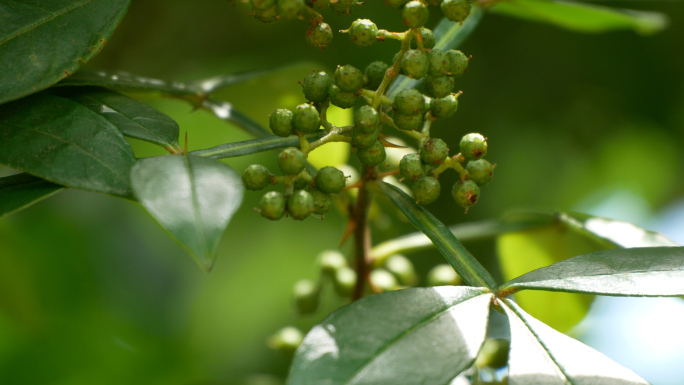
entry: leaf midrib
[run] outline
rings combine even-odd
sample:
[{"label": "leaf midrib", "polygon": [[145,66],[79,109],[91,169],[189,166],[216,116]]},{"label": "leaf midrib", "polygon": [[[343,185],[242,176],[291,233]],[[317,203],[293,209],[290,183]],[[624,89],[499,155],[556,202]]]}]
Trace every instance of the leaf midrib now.
[{"label": "leaf midrib", "polygon": [[203,257],[207,255],[206,244],[206,236],[204,233],[204,229],[202,225],[202,219],[199,211],[199,203],[197,198],[197,194],[196,185],[194,182],[193,174],[191,165],[187,156],[183,156],[183,160],[185,165],[187,169],[188,177],[190,183],[194,217],[195,221],[196,234],[200,242],[199,243],[200,251]]}]

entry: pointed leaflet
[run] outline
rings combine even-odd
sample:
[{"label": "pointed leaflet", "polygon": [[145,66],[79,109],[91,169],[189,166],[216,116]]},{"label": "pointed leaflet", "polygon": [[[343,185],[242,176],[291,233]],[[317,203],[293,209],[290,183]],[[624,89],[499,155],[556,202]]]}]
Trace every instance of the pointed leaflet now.
[{"label": "pointed leaflet", "polygon": [[489,9],[493,12],[532,21],[547,23],[578,32],[593,33],[630,29],[644,35],[656,33],[665,28],[668,22],[666,17],[660,13],[617,9],[591,4],[586,4],[569,1],[531,0],[511,0],[513,1],[499,2]]},{"label": "pointed leaflet", "polygon": [[0,104],[29,95],[46,88],[77,71],[82,63],[86,63],[102,49],[126,13],[130,0],[46,0],[40,1],[10,0],[0,2],[0,91]]},{"label": "pointed leaflet", "polygon": [[446,383],[472,364],[485,337],[491,294],[483,294],[487,289],[480,288],[446,286],[429,288],[415,288],[383,293],[361,299],[334,312],[309,332],[297,352],[290,370],[289,385],[318,384],[334,385],[341,384],[405,385]]},{"label": "pointed leaflet", "polygon": [[73,87],[59,94],[83,105],[102,116],[118,129],[126,136],[154,143],[178,153],[183,152],[178,143],[179,133],[179,126],[173,119],[155,109],[119,93],[98,87]]},{"label": "pointed leaflet", "polygon": [[614,249],[600,251],[571,258],[527,273],[502,285],[499,291],[505,295],[524,289],[588,293],[621,296],[684,296],[684,247],[651,247],[648,248]]},{"label": "pointed leaflet", "polygon": [[510,300],[505,299],[501,305],[508,317],[511,334],[511,341],[508,365],[508,385],[528,385],[532,384],[561,385],[571,384],[576,385],[648,385],[648,383],[630,370],[618,364],[599,352],[569,337],[554,330],[532,317]]},{"label": "pointed leaflet", "polygon": [[132,150],[120,132],[101,116],[78,103],[62,98],[50,95],[36,95],[0,106],[0,164],[23,171],[64,186],[126,197],[132,196],[129,180],[130,169],[135,162]]},{"label": "pointed leaflet", "polygon": [[64,187],[24,173],[14,175],[0,178],[0,217],[23,209],[64,189]]},{"label": "pointed leaflet", "polygon": [[[295,136],[281,137],[271,135],[270,136],[244,141],[229,143],[206,149],[198,150],[190,152],[191,155],[199,156],[214,159],[222,159],[242,156],[275,149],[291,147],[299,147],[300,143],[300,138]],[[314,141],[319,139],[328,134],[324,131],[320,130],[320,132],[305,135],[308,141]]]},{"label": "pointed leaflet", "polygon": [[202,268],[209,272],[213,266],[220,239],[230,220],[242,201],[243,187],[239,175],[232,168],[218,161],[192,156],[166,155],[140,160],[132,170],[131,181],[135,195],[154,219],[176,239],[182,246],[188,250]]},{"label": "pointed leaflet", "polygon": [[409,196],[398,188],[383,182],[377,183],[381,189],[400,210],[404,213],[411,223],[426,235],[434,244],[465,282],[473,286],[485,286],[492,289],[496,288],[496,282],[487,271],[463,246],[449,229],[430,213],[417,203]]}]

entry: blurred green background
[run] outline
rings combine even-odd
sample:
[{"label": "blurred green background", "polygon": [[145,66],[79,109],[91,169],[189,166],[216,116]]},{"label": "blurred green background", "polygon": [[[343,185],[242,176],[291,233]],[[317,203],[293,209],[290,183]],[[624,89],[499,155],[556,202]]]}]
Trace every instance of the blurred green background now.
[{"label": "blurred green background", "polygon": [[[286,377],[288,358],[265,347],[266,337],[289,323],[306,329],[342,303],[332,298],[315,316],[297,317],[291,306],[291,286],[299,279],[316,277],[316,253],[337,246],[346,223],[340,213],[330,213],[322,223],[317,220],[268,222],[252,211],[262,194],[249,192],[222,241],[217,263],[210,274],[203,273],[136,203],[70,189],[0,221],[0,384],[270,384]],[[446,224],[495,218],[515,209],[555,210],[581,209],[590,211],[616,196],[638,197],[617,205],[610,213],[618,218],[638,220],[651,217],[684,196],[683,164],[680,153],[684,144],[684,5],[677,1],[614,1],[610,6],[661,11],[671,18],[670,28],[649,38],[628,31],[596,35],[575,33],[489,14],[461,49],[473,57],[468,71],[455,86],[464,91],[456,117],[435,123],[432,134],[456,146],[462,134],[480,132],[489,138],[489,160],[497,163],[495,180],[484,189],[480,201],[466,216],[448,194],[456,175],[444,174],[442,198],[428,207]],[[264,125],[274,108],[292,107],[304,101],[297,82],[313,69],[332,71],[338,63],[363,67],[375,59],[389,61],[399,45],[391,40],[366,49],[353,46],[346,35],[336,34],[333,44],[322,53],[305,45],[306,23],[295,21],[264,25],[247,16],[250,8],[238,2],[209,0],[134,0],[126,18],[100,55],[87,68],[127,71],[137,75],[181,81],[240,71],[271,69],[269,74],[222,91],[219,96]],[[188,134],[191,150],[250,138],[239,129],[178,101],[142,97],[144,101],[173,117]],[[346,29],[355,17],[371,18],[381,29],[402,30],[399,12],[382,6],[365,6],[349,17],[324,13],[333,30]],[[391,215],[378,216],[373,241],[381,241],[414,230]],[[273,152],[226,161],[239,171],[256,162],[277,170]],[[435,250],[411,255],[421,273],[442,260]],[[466,244],[480,259],[491,259],[495,249],[493,241]],[[159,149],[133,141],[137,156],[161,154]]]}]

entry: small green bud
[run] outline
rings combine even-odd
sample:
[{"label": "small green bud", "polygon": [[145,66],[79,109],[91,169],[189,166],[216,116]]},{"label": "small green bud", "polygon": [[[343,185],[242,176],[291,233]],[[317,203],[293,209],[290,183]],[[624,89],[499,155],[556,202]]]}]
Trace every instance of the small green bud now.
[{"label": "small green bud", "polygon": [[292,20],[300,17],[304,14],[306,5],[304,0],[277,0],[277,9],[280,16],[285,20]]},{"label": "small green bud", "polygon": [[313,189],[311,192],[313,199],[313,213],[315,214],[322,215],[328,212],[332,205],[332,200],[330,194],[321,191],[317,189]]},{"label": "small green bud", "polygon": [[423,123],[423,115],[415,113],[408,114],[404,114],[397,112],[395,112],[393,119],[398,128],[405,130],[420,130]]},{"label": "small green bud", "polygon": [[380,117],[377,111],[371,106],[365,105],[360,108],[355,112],[354,117],[354,124],[361,132],[366,133],[370,133],[374,131],[379,127],[380,123]]},{"label": "small green bud", "polygon": [[443,0],[441,5],[441,9],[445,17],[451,21],[460,23],[460,22],[464,21],[471,11],[471,7],[470,3],[466,0]]},{"label": "small green bud", "polygon": [[303,341],[304,335],[300,330],[292,326],[288,326],[281,329],[267,339],[267,345],[272,349],[280,351],[288,355],[292,355]]},{"label": "small green bud", "polygon": [[[434,35],[431,30],[423,27],[421,27],[420,33],[423,43],[423,47],[427,49],[435,48],[436,40]],[[413,49],[418,48],[417,42],[417,38],[411,39],[410,48]]]},{"label": "small green bud", "polygon": [[372,146],[364,148],[359,148],[357,152],[357,156],[360,161],[363,165],[372,166],[378,165],[384,161],[386,157],[385,147],[380,141],[376,141]]},{"label": "small green bud", "polygon": [[314,71],[306,76],[302,82],[303,94],[309,101],[321,103],[327,100],[328,96],[329,88],[332,83],[331,77],[326,73],[322,71]]},{"label": "small green bud", "polygon": [[352,13],[354,7],[357,5],[358,1],[356,0],[330,0],[330,8],[338,14],[343,15],[348,15]]},{"label": "small green bud", "polygon": [[304,175],[300,173],[294,180],[293,184],[294,190],[309,190],[311,186],[311,179]]},{"label": "small green bud", "polygon": [[380,85],[389,67],[389,65],[381,61],[375,61],[367,66],[364,72],[368,80],[366,87],[367,89],[376,90]]},{"label": "small green bud", "polygon": [[412,0],[405,4],[402,11],[402,20],[403,24],[409,28],[414,28],[421,27],[428,21],[429,17],[429,12],[427,6],[421,2],[416,0]]},{"label": "small green bud", "polygon": [[279,20],[279,16],[276,5],[271,7],[263,10],[254,9],[253,14],[254,18],[264,23],[268,24],[273,23]]},{"label": "small green bud", "polygon": [[481,348],[476,359],[475,365],[479,368],[489,367],[490,368],[497,369],[506,366],[508,362],[508,355],[510,347],[510,341],[506,339],[496,338],[491,339],[487,339]]},{"label": "small green bud", "polygon": [[286,175],[292,175],[299,174],[306,166],[306,155],[302,153],[299,149],[292,147],[285,149],[279,153],[278,158],[278,164],[282,172]]},{"label": "small green bud", "polygon": [[345,266],[338,269],[335,273],[333,281],[333,286],[335,291],[339,296],[344,297],[349,297],[352,295],[357,279],[357,275],[355,271],[349,267]]},{"label": "small green bud", "polygon": [[459,275],[454,271],[453,267],[447,264],[441,264],[432,268],[429,272],[427,278],[427,286],[434,286],[459,285],[462,281]]},{"label": "small green bud", "polygon": [[292,121],[293,114],[290,110],[286,109],[277,109],[270,116],[270,124],[269,126],[274,134],[282,137],[286,137],[294,133],[294,127]]},{"label": "small green bud", "polygon": [[248,190],[254,190],[252,191],[260,190],[264,188],[270,184],[271,176],[272,176],[268,169],[264,165],[254,164],[247,167],[243,172],[241,176],[243,183]]},{"label": "small green bud", "polygon": [[478,159],[487,154],[487,149],[488,147],[486,139],[481,134],[477,133],[471,133],[462,137],[460,144],[460,152],[465,158],[469,160],[473,160]]},{"label": "small green bud", "polygon": [[352,129],[351,135],[352,141],[352,145],[357,148],[367,148],[373,146],[377,140],[379,131],[377,129],[370,133],[365,133],[361,132],[355,125]]},{"label": "small green bud", "polygon": [[419,79],[425,76],[428,72],[430,67],[427,54],[420,50],[416,49],[414,50],[408,50],[404,55],[402,59],[401,64],[402,68],[407,75],[408,76],[415,79]]},{"label": "small green bud", "polygon": [[458,106],[458,101],[456,97],[452,94],[442,98],[436,99],[433,104],[431,109],[433,117],[440,118],[449,118],[455,114],[457,110]]},{"label": "small green bud", "polygon": [[418,91],[414,89],[406,89],[398,93],[395,97],[393,104],[393,108],[398,112],[402,114],[421,114],[425,112],[425,97]]},{"label": "small green bud", "polygon": [[414,195],[414,199],[421,204],[429,204],[435,201],[439,198],[441,191],[441,186],[439,182],[435,177],[429,176],[424,176],[420,178],[413,184],[412,189]]},{"label": "small green bud", "polygon": [[425,77],[424,85],[425,93],[435,98],[440,98],[445,97],[451,94],[453,90],[454,86],[454,78],[446,76],[435,77],[429,76]]},{"label": "small green bud", "polygon": [[372,45],[377,41],[376,36],[378,32],[378,29],[375,23],[370,20],[366,19],[356,19],[352,24],[349,30],[350,39],[357,45],[363,47],[368,47]]},{"label": "small green bud", "polygon": [[379,290],[383,292],[395,290],[398,288],[398,284],[397,280],[394,275],[382,268],[372,270],[369,276],[370,282]]},{"label": "small green bud", "polygon": [[326,250],[318,255],[317,260],[320,267],[321,273],[331,278],[333,278],[337,271],[342,268],[348,266],[347,260],[339,251],[335,250]]},{"label": "small green bud", "polygon": [[428,74],[433,77],[442,77],[447,75],[448,65],[449,64],[447,55],[445,52],[438,49],[433,49],[428,52],[428,57],[430,68]]},{"label": "small green bud", "polygon": [[330,45],[333,39],[333,33],[331,27],[327,23],[321,22],[315,26],[308,29],[306,33],[306,40],[309,45],[314,48],[320,48],[321,50]]},{"label": "small green bud", "polygon": [[297,190],[288,198],[287,205],[287,210],[289,214],[293,219],[298,220],[303,220],[307,218],[310,214],[314,212],[314,199],[312,194],[305,190]]},{"label": "small green bud", "polygon": [[482,187],[488,184],[492,180],[493,176],[493,168],[491,164],[486,160],[480,157],[480,159],[469,161],[466,166],[466,169],[468,172],[470,180],[474,181],[478,186]]},{"label": "small green bud", "polygon": [[399,167],[400,171],[400,175],[405,179],[409,181],[413,181],[417,180],[423,176],[424,174],[422,162],[418,153],[412,153],[411,154],[407,154],[401,159]]},{"label": "small green bud", "polygon": [[320,288],[317,284],[310,280],[304,279],[295,283],[293,290],[295,307],[300,314],[309,314],[315,312],[319,306]]},{"label": "small green bud", "polygon": [[305,103],[297,106],[294,111],[292,121],[295,130],[304,133],[309,133],[316,132],[320,127],[320,116],[318,110],[310,104]]},{"label": "small green bud", "polygon": [[406,286],[415,286],[418,282],[418,278],[413,265],[409,259],[404,256],[399,254],[395,254],[386,260],[384,267],[395,276],[400,284]]},{"label": "small green bud", "polygon": [[344,65],[337,68],[334,75],[335,83],[342,91],[347,92],[355,92],[362,88],[363,84],[363,75],[360,70],[350,65]]},{"label": "small green bud", "polygon": [[420,149],[420,156],[423,163],[433,165],[438,165],[444,162],[445,159],[448,155],[449,150],[446,143],[442,140],[437,138],[431,138],[422,145]]},{"label": "small green bud", "polygon": [[336,84],[332,84],[330,88],[329,94],[330,98],[330,102],[334,105],[341,108],[346,109],[353,107],[356,103],[360,95],[360,94],[352,92],[345,92],[340,89]]},{"label": "small green bud", "polygon": [[458,205],[459,205],[467,210],[478,201],[480,193],[480,189],[478,185],[471,180],[467,180],[462,182],[460,181],[455,184],[452,189],[452,196]]},{"label": "small green bud", "polygon": [[316,176],[316,187],[323,192],[328,193],[333,193],[337,194],[345,187],[346,181],[346,177],[342,171],[334,167],[326,166],[319,170]]},{"label": "small green bud", "polygon": [[268,219],[273,220],[278,220],[283,217],[285,213],[286,205],[286,200],[282,193],[275,191],[270,191],[263,195],[260,204],[260,212],[262,216]]},{"label": "small green bud", "polygon": [[447,72],[450,76],[457,77],[462,76],[465,71],[468,67],[469,61],[465,54],[459,50],[450,50],[446,52],[447,68]]}]

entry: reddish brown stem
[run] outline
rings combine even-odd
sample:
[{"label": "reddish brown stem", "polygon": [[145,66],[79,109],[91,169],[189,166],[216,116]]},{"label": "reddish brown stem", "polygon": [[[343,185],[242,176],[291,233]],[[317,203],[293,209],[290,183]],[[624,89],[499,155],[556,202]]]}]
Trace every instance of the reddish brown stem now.
[{"label": "reddish brown stem", "polygon": [[364,167],[361,178],[356,203],[351,213],[352,219],[356,224],[354,232],[354,249],[356,266],[357,280],[352,299],[354,301],[363,297],[365,289],[365,284],[368,280],[370,271],[370,247],[371,243],[370,238],[370,233],[367,220],[368,207],[370,203],[369,195],[365,185],[368,180],[374,180],[377,176],[375,167]]}]

